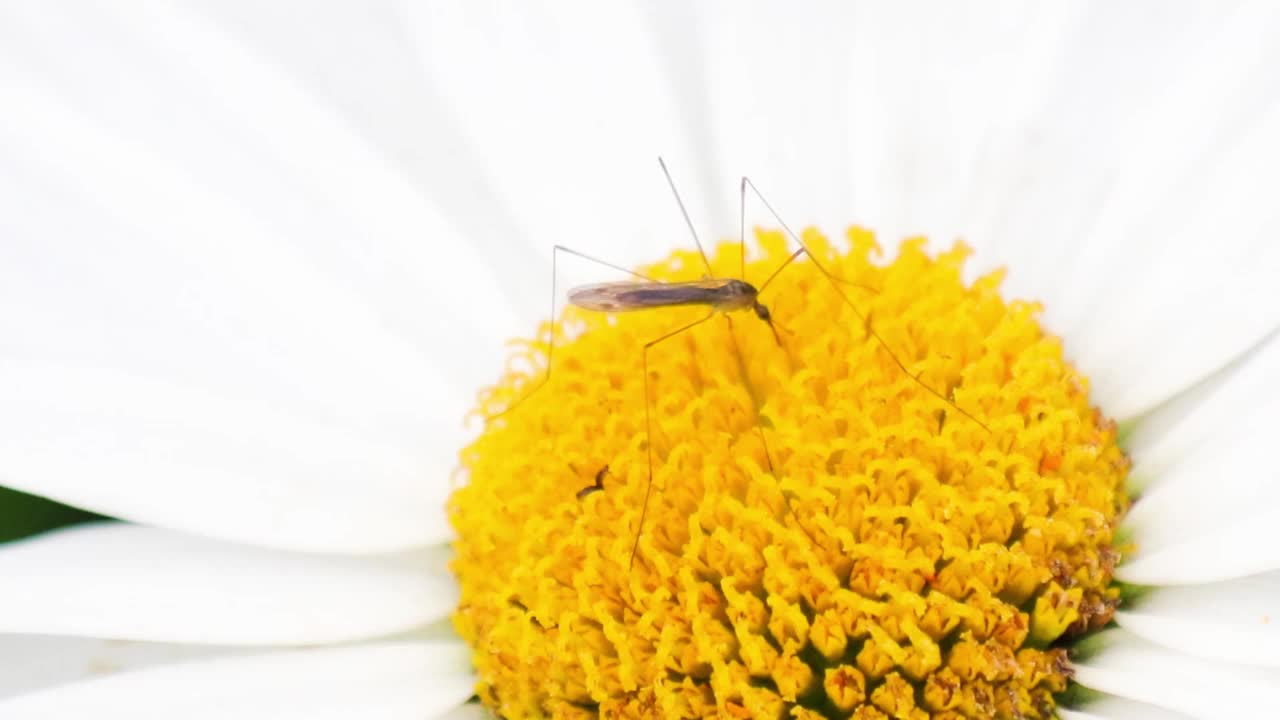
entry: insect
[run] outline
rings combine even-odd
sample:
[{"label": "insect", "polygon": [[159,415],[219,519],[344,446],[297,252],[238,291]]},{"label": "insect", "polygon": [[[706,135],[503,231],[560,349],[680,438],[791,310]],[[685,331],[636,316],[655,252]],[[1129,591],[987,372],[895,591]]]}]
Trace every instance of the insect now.
[{"label": "insect", "polygon": [[577,492],[576,496],[579,501],[583,500],[592,493],[604,490],[603,480],[609,473],[609,467],[606,463],[595,475],[593,484],[584,487]]},{"label": "insect", "polygon": [[[707,307],[707,314],[645,343],[641,351],[644,375],[646,446],[648,457],[648,481],[629,562],[633,566],[653,489],[653,457],[649,354],[655,346],[691,330],[721,314],[729,324],[735,352],[741,361],[729,313],[749,310],[769,327],[777,343],[782,344],[771,313],[759,297],[783,271],[803,255],[829,280],[839,296],[904,374],[931,394],[988,432],[989,428],[977,418],[912,374],[897,354],[874,328],[869,319],[841,289],[840,284],[867,289],[863,286],[835,276],[822,264],[801,239],[784,221],[751,180],[744,176],[740,185],[740,242],[742,246],[742,278],[712,278],[712,266],[685,206],[664,161],[659,157],[659,164],[707,270],[707,278],[683,282],[661,281],[560,245],[553,247],[551,317],[555,318],[557,265],[559,253],[566,253],[633,276],[636,280],[585,285],[571,289],[567,298],[572,305],[590,311],[617,313],[688,306]],[[758,288],[745,280],[745,208],[748,187],[798,247]],[[505,415],[542,388],[551,376],[555,331],[548,346],[546,373],[529,392],[498,414]],[[596,483],[577,492],[578,500],[603,488],[603,478],[608,472],[607,466],[596,475]],[[770,472],[774,472],[763,430],[757,421],[756,428],[764,447]],[[744,373],[743,379],[758,414],[759,402]]]}]

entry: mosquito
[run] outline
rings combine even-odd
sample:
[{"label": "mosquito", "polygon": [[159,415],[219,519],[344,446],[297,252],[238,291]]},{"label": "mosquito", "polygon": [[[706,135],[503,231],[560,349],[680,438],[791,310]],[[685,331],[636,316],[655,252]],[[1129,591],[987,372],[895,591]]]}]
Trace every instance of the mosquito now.
[{"label": "mosquito", "polygon": [[[803,255],[826,277],[839,296],[903,373],[935,397],[990,433],[990,428],[911,372],[897,354],[874,328],[867,317],[841,289],[839,283],[865,289],[869,288],[835,276],[820,262],[803,241],[786,223],[749,178],[742,177],[740,185],[740,214],[741,278],[717,278],[687,210],[663,159],[659,157],[658,162],[706,268],[707,277],[692,281],[662,281],[560,245],[553,246],[551,318],[555,318],[558,253],[566,253],[632,276],[638,279],[580,286],[570,290],[567,297],[571,305],[590,311],[614,313],[692,306],[707,307],[707,314],[645,343],[642,350],[642,365],[644,374],[646,446],[648,458],[648,481],[629,562],[633,566],[652,493],[653,473],[652,419],[650,405],[649,352],[658,344],[692,330],[718,315],[725,317],[740,367],[744,367],[743,379],[758,414],[759,403],[747,377],[729,313],[748,310],[768,325],[778,345],[782,345],[770,311],[759,297],[783,271]],[[748,187],[798,247],[758,288],[745,279],[745,206]],[[505,415],[534,394],[550,379],[554,346],[554,328],[548,347],[546,373],[530,391],[498,414]],[[603,488],[603,477],[609,472],[607,465],[595,476],[595,484],[577,492],[579,500]],[[763,431],[757,422],[757,427],[771,473],[773,468]]]}]

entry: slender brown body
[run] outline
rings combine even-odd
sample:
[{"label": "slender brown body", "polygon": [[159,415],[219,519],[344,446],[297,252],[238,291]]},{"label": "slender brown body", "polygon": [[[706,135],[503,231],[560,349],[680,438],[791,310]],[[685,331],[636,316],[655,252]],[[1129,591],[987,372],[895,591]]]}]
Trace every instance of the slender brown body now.
[{"label": "slender brown body", "polygon": [[625,281],[582,286],[569,291],[570,304],[589,310],[604,312],[621,312],[670,307],[700,305],[721,312],[752,310],[763,320],[772,323],[768,308],[758,302],[758,291],[752,284],[737,279],[709,279],[689,282],[647,282]]}]

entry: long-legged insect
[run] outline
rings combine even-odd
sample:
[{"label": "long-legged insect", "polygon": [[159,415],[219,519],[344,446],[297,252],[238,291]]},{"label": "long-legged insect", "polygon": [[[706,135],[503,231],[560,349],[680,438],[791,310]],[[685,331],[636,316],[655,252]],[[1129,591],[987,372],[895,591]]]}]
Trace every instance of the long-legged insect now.
[{"label": "long-legged insect", "polygon": [[[658,344],[691,330],[722,313],[730,326],[730,337],[741,365],[741,353],[732,330],[731,312],[749,310],[768,325],[776,340],[781,344],[770,311],[759,299],[760,294],[789,266],[802,255],[807,255],[864,325],[871,336],[882,346],[902,372],[927,391],[988,432],[989,427],[913,374],[847,295],[840,289],[839,283],[861,287],[856,283],[836,277],[820,262],[803,241],[785,222],[750,179],[744,176],[740,185],[740,231],[742,279],[712,277],[712,266],[685,206],[663,160],[659,157],[659,163],[709,275],[703,280],[679,282],[661,281],[560,245],[553,246],[552,315],[555,319],[557,264],[558,253],[564,252],[636,277],[640,281],[623,281],[580,286],[569,291],[569,303],[583,309],[602,312],[624,312],[684,306],[702,306],[708,308],[708,314],[645,343],[642,350],[645,400],[646,446],[648,458],[648,481],[628,565],[633,565],[646,517],[653,487],[653,453],[648,362],[649,351]],[[790,238],[800,245],[758,288],[745,280],[745,205],[748,186]],[[530,391],[499,414],[505,415],[540,389],[550,379],[554,346],[554,327],[548,346],[546,373]],[[601,488],[606,466],[596,477],[596,484],[578,492],[579,499]],[[757,425],[771,473],[773,468],[763,430]],[[743,381],[758,412],[758,402],[746,376],[744,367]]]},{"label": "long-legged insect", "polygon": [[[749,310],[769,326],[776,342],[781,343],[769,309],[759,301],[759,294],[789,265],[807,251],[803,247],[792,254],[757,288],[745,280],[745,208],[742,215],[742,279],[710,277],[714,271],[686,208],[663,160],[659,158],[660,166],[707,270],[708,277],[702,280],[678,282],[624,281],[589,285],[571,289],[568,302],[583,309],[604,312],[623,312],[685,306],[702,306],[709,309],[706,315],[647,342],[642,349],[642,363],[645,399],[646,449],[648,462],[646,490],[628,565],[634,564],[653,489],[653,456],[649,353],[657,345],[703,324],[718,314],[723,314],[730,327],[729,335],[743,372],[743,381],[757,413],[759,402],[747,376],[728,313]],[[770,473],[774,471],[763,430],[757,425]]]}]

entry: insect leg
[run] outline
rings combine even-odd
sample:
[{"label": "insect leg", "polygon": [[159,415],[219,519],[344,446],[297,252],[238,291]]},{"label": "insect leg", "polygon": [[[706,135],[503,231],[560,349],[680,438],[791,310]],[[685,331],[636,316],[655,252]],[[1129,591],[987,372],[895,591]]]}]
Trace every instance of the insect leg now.
[{"label": "insect leg", "polygon": [[787,235],[795,241],[818,269],[832,282],[832,286],[843,301],[866,326],[871,335],[882,346],[902,372],[932,395],[951,407],[989,433],[993,432],[985,423],[921,380],[918,375],[911,373],[905,364],[879,333],[871,326],[866,317],[839,287],[836,277],[828,270],[808,248],[801,238],[784,222],[778,213],[749,178],[743,176],[742,181],[743,193],[748,185],[756,196],[785,231]]},{"label": "insect leg", "polygon": [[[766,455],[766,461],[770,474],[777,478],[777,473],[769,449],[764,429],[760,422],[760,409],[763,403],[759,399],[751,382],[748,375],[744,356],[737,341],[731,316],[724,314],[728,323],[730,339],[738,363],[744,386],[747,390],[755,416],[755,428]],[[788,512],[795,522],[797,527],[801,529],[814,545],[818,546],[817,540],[801,522],[791,505],[790,499],[783,493],[783,500]]]},{"label": "insect leg", "polygon": [[[748,178],[744,176],[740,185],[740,242],[743,248],[743,279],[745,280],[745,212],[746,189],[750,182]],[[762,293],[784,269],[791,265],[802,254],[812,257],[804,243],[800,242],[801,248],[795,252],[785,261],[758,287],[757,292]],[[827,273],[830,280],[875,293],[879,292],[874,288]],[[759,192],[752,183],[752,188],[759,196]],[[787,229],[794,238],[796,236]],[[776,219],[778,214],[774,213]]]},{"label": "insect leg", "polygon": [[562,252],[633,276],[651,282],[662,282],[643,274],[629,269],[622,266],[599,259],[568,247],[557,244],[553,246],[550,322],[551,328],[548,340],[547,363],[546,371],[529,391],[496,414],[486,417],[486,420],[493,420],[505,416],[541,389],[549,380],[551,376],[555,341],[557,317],[556,317],[558,269],[558,259]]},{"label": "insect leg", "polygon": [[663,159],[659,156],[658,161],[661,168],[678,205],[684,219],[707,269],[707,278],[715,277],[711,264],[686,208]]},{"label": "insect leg", "polygon": [[648,353],[650,349],[658,344],[693,328],[711,319],[716,314],[714,311],[699,319],[667,333],[645,344],[642,351],[642,359],[644,379],[646,436],[645,440],[648,457],[648,481],[642,506],[639,522],[628,565],[629,569],[633,566],[645,520],[652,490],[653,480],[653,450],[650,399],[650,381],[648,367]]}]

